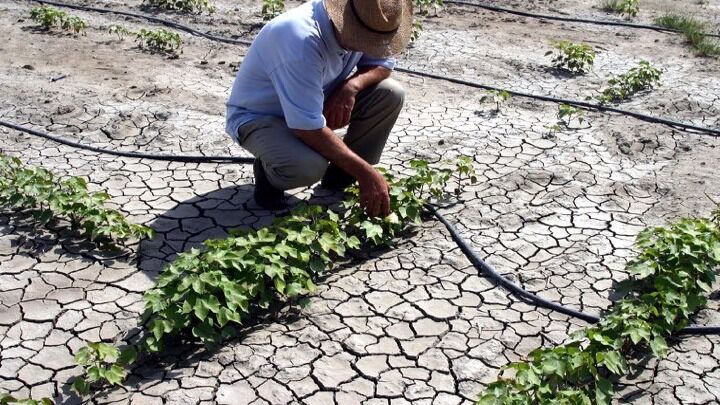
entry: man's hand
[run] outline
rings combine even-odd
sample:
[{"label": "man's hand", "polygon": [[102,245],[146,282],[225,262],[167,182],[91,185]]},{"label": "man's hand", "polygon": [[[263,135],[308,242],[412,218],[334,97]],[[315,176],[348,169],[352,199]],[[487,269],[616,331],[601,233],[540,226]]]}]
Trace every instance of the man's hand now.
[{"label": "man's hand", "polygon": [[358,87],[349,80],[346,80],[343,84],[337,87],[331,94],[326,101],[323,113],[327,122],[327,126],[333,130],[344,127],[349,124],[353,108],[354,108],[356,97],[359,91]]},{"label": "man's hand", "polygon": [[389,188],[385,179],[377,170],[373,169],[365,175],[358,179],[360,191],[360,203],[370,217],[384,217],[390,214],[390,205]]}]

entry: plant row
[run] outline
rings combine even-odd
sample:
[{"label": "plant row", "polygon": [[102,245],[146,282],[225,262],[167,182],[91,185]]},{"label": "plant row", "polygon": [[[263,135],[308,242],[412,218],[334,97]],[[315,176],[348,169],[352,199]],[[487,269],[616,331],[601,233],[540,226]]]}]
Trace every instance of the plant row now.
[{"label": "plant row", "polygon": [[18,398],[14,397],[9,394],[5,393],[0,393],[0,405],[53,405],[54,403],[51,399],[47,398],[42,398],[38,400],[33,399],[29,398]]},{"label": "plant row", "polygon": [[51,172],[43,168],[27,167],[17,158],[0,155],[0,206],[28,210],[36,220],[44,225],[60,219],[69,221],[71,228],[92,241],[103,243],[121,242],[133,237],[139,239],[152,237],[155,233],[151,228],[141,225],[130,223],[121,212],[104,206],[110,197],[106,192],[88,192],[86,180],[80,177],[71,177],[64,180],[57,179]]},{"label": "plant row", "polygon": [[711,218],[683,219],[666,227],[647,228],[637,236],[636,245],[640,255],[626,267],[631,276],[621,286],[626,295],[609,310],[596,325],[584,329],[573,335],[568,343],[554,348],[539,348],[530,353],[526,360],[509,364],[500,372],[511,374],[489,385],[477,401],[477,405],[544,404],[609,404],[614,394],[613,381],[627,375],[631,370],[633,357],[648,350],[659,358],[666,356],[668,348],[667,338],[687,325],[690,317],[706,304],[705,294],[710,293],[720,262],[720,207]]},{"label": "plant row", "polygon": [[[254,311],[267,308],[275,301],[295,302],[299,297],[314,292],[317,276],[333,268],[334,263],[351,258],[353,252],[372,247],[391,245],[394,237],[410,225],[419,222],[425,205],[429,199],[438,200],[460,193],[463,184],[477,181],[470,157],[461,157],[451,166],[433,168],[424,160],[411,161],[412,174],[401,179],[383,170],[390,188],[391,213],[383,218],[368,218],[359,202],[359,190],[356,185],[347,189],[349,197],[342,203],[339,212],[316,205],[300,205],[285,216],[276,218],[272,225],[258,230],[233,231],[228,238],[204,241],[204,249],[193,249],[183,253],[163,268],[155,287],[144,293],[145,311],[141,319],[146,331],[140,341],[121,350],[105,343],[91,343],[76,354],[76,362],[86,368],[86,374],[73,382],[73,389],[81,395],[89,393],[94,386],[105,384],[116,385],[124,380],[128,368],[140,354],[160,351],[169,338],[198,341],[208,346],[213,346],[234,335],[237,327],[246,323]],[[456,184],[452,194],[446,191],[450,182]]]}]

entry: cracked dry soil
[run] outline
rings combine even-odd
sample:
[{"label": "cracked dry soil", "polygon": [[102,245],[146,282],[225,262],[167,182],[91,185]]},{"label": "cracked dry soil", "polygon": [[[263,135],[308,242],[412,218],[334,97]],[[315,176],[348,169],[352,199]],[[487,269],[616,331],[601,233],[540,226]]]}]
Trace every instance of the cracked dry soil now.
[{"label": "cracked dry soil", "polygon": [[[475,271],[439,223],[428,221],[392,250],[376,252],[327,275],[305,309],[286,308],[247,327],[242,336],[211,352],[192,346],[177,346],[136,367],[123,387],[97,393],[90,404],[469,404],[505,363],[519,359],[537,346],[559,344],[583,322],[520,302]],[[683,216],[707,214],[720,197],[720,140],[616,115],[587,112],[587,126],[550,135],[545,127],[554,123],[558,105],[514,98],[495,115],[493,105],[480,103],[481,92],[465,87],[396,73],[408,91],[407,104],[387,146],[381,165],[401,173],[414,156],[435,161],[461,153],[473,155],[481,182],[463,191],[464,203],[445,212],[474,247],[498,270],[542,296],[597,315],[612,302],[615,283],[625,278],[624,265],[632,255],[632,242],[639,229]],[[0,390],[36,397],[48,396],[63,404],[80,403],[66,384],[81,372],[71,357],[87,341],[117,341],[135,333],[143,296],[164,264],[178,253],[237,227],[259,227],[271,221],[271,213],[257,209],[251,200],[252,176],[250,166],[176,163],[113,157],[65,147],[0,127],[0,151],[62,174],[88,176],[93,190],[107,189],[115,206],[158,231],[157,237],[119,252],[102,252],[67,233],[43,230],[5,210],[0,215]],[[97,146],[137,151],[245,156],[223,132],[225,100],[246,48],[221,44],[183,34],[184,48],[178,60],[141,52],[129,38],[122,42],[105,32],[106,25],[121,23],[132,29],[150,25],[144,21],[73,11],[91,23],[86,36],[38,33],[27,18],[31,2],[10,0],[0,3],[0,117]],[[426,20],[424,36],[400,57],[400,65],[525,91],[579,99],[596,94],[607,78],[645,58],[665,70],[661,87],[622,104],[624,108],[716,128],[720,126],[720,62],[693,57],[678,36],[649,31],[536,20],[450,6],[437,17]],[[621,382],[616,403],[707,404],[720,402],[720,337],[678,337],[666,359],[644,361],[633,376]],[[258,3],[220,1],[214,16],[163,15],[217,33],[250,39],[259,27]],[[548,41],[561,38],[588,42],[599,50],[596,66],[588,76],[568,78],[552,74],[544,54]],[[504,6],[605,18],[589,1],[496,2]],[[697,317],[698,324],[720,324],[717,299]],[[88,4],[140,11],[139,0],[82,2]],[[321,189],[297,190],[294,196],[322,202],[330,198]],[[667,2],[647,1],[640,22],[660,13]],[[717,2],[683,6],[718,19]]]}]

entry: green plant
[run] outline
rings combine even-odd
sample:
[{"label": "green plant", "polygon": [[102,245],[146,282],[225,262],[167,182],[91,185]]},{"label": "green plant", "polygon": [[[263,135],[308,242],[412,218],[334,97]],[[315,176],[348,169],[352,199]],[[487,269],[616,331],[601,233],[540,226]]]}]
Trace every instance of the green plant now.
[{"label": "green plant", "polygon": [[144,3],[152,7],[168,10],[174,10],[184,12],[197,13],[201,13],[204,11],[211,13],[215,11],[215,6],[208,0],[144,0]]},{"label": "green plant", "polygon": [[[565,40],[552,42],[552,46],[557,52],[551,61],[557,69],[562,69],[574,74],[581,74],[587,72],[594,62],[596,54],[592,47],[586,44],[578,44]],[[556,52],[551,50],[546,53],[546,57]]]},{"label": "green plant", "polygon": [[261,14],[263,18],[263,21],[268,21],[280,15],[284,11],[285,7],[284,0],[263,0],[262,5]]},{"label": "green plant", "polygon": [[502,90],[492,90],[487,94],[480,98],[480,102],[482,103],[488,100],[492,97],[493,102],[496,104],[496,112],[499,113],[501,105],[508,101],[511,97],[511,95],[508,91]]},{"label": "green plant", "polygon": [[663,27],[678,30],[685,36],[687,42],[696,50],[697,54],[701,56],[712,57],[720,56],[720,45],[709,39],[705,33],[708,29],[707,24],[693,17],[670,13],[662,16],[656,19],[656,24]]},{"label": "green plant", "polygon": [[80,177],[73,177],[60,181],[48,170],[41,168],[25,167],[19,159],[0,155],[0,205],[30,210],[36,220],[44,225],[59,218],[69,219],[72,228],[94,241],[106,242],[123,241],[131,237],[144,238],[153,236],[153,230],[145,226],[130,223],[119,211],[107,208],[103,205],[111,197],[103,192],[88,193],[86,181]]},{"label": "green plant", "polygon": [[612,78],[608,81],[609,87],[608,86],[597,99],[602,103],[618,102],[626,99],[640,91],[652,88],[659,82],[662,72],[660,69],[653,67],[648,61],[641,61],[638,66],[631,69],[627,72]]},{"label": "green plant", "polygon": [[413,42],[419,39],[422,33],[423,29],[422,21],[418,18],[414,18],[412,24],[411,38],[411,42]]},{"label": "green plant", "polygon": [[566,128],[570,129],[571,121],[575,118],[581,126],[585,119],[585,114],[583,110],[577,107],[566,104],[560,104],[558,108],[557,118],[559,124],[563,124]]},{"label": "green plant", "polygon": [[443,8],[444,4],[444,0],[414,0],[415,7],[419,10],[420,14],[424,16],[428,16],[431,9],[434,11],[434,15],[437,16],[438,12]]},{"label": "green plant", "polygon": [[[271,226],[257,230],[232,231],[228,238],[205,241],[203,249],[192,249],[179,255],[175,261],[165,266],[158,278],[156,286],[145,293],[144,298],[146,309],[141,320],[147,327],[145,337],[137,346],[138,351],[158,352],[170,336],[193,339],[212,346],[233,335],[237,326],[247,320],[254,309],[269,307],[273,301],[293,301],[315,290],[314,278],[331,269],[336,261],[347,259],[351,252],[366,247],[389,245],[397,234],[411,224],[419,222],[424,205],[430,199],[442,199],[450,196],[445,190],[449,182],[457,181],[456,194],[463,182],[476,180],[471,158],[461,158],[454,166],[437,169],[431,168],[427,161],[415,160],[410,165],[416,172],[408,177],[397,178],[383,170],[390,188],[391,213],[383,218],[368,218],[359,202],[358,186],[348,188],[349,197],[342,205],[344,212],[338,212],[315,205],[300,205],[285,216],[276,218]],[[96,373],[75,381],[81,387],[102,380],[102,375]],[[103,362],[106,369],[118,355],[114,352],[103,358],[96,354],[92,363]],[[114,371],[107,383],[114,384],[122,374]]]},{"label": "green plant", "polygon": [[605,0],[602,4],[603,10],[620,14],[625,15],[631,17],[635,17],[639,12],[639,0]]},{"label": "green plant", "polygon": [[53,405],[54,403],[51,399],[47,398],[36,400],[29,398],[24,398],[22,399],[16,398],[6,393],[0,393],[0,405],[18,404],[19,405]]},{"label": "green plant", "polygon": [[145,46],[151,50],[172,55],[176,55],[182,44],[182,39],[180,34],[161,28],[150,30],[142,28],[137,32],[135,33],[136,39],[140,44],[141,47]]},{"label": "green plant", "polygon": [[112,34],[116,34],[120,40],[123,40],[125,36],[128,36],[133,34],[135,34],[126,28],[126,27],[114,24],[108,26],[108,33]]},{"label": "green plant", "polygon": [[49,6],[33,7],[30,12],[30,18],[40,24],[43,29],[48,30],[56,26],[64,30],[71,30],[77,33],[83,32],[87,27],[87,23],[82,19],[76,16],[70,15],[65,12]]},{"label": "green plant", "polygon": [[575,333],[567,344],[554,348],[539,348],[530,353],[527,360],[509,364],[502,369],[514,371],[514,376],[491,383],[479,398],[477,404],[529,404],[534,403],[589,404],[609,404],[614,390],[611,380],[630,373],[632,355],[647,348],[658,358],[667,355],[667,338],[687,325],[689,318],[706,303],[705,294],[711,291],[720,261],[720,208],[710,218],[683,219],[666,227],[655,227],[644,230],[637,236],[636,245],[640,255],[627,266],[632,277],[623,283],[622,290],[627,291],[625,297],[614,305],[597,324]]},{"label": "green plant", "polygon": [[137,356],[137,352],[134,346],[129,346],[122,351],[111,345],[104,343],[89,343],[88,345],[79,349],[75,357],[76,363],[84,367],[85,376],[74,380],[71,388],[79,395],[87,395],[90,391],[93,384],[100,382],[107,383],[111,385],[120,385],[126,377],[127,373],[126,367],[135,362]]}]

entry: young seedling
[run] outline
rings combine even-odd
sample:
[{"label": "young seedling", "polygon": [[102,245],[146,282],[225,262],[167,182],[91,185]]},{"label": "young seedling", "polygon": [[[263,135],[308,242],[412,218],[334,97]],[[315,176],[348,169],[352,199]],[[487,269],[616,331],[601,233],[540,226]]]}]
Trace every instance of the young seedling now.
[{"label": "young seedling", "polygon": [[500,109],[501,105],[507,102],[511,98],[511,94],[504,90],[493,90],[488,94],[484,95],[480,100],[481,104],[482,103],[488,100],[492,97],[493,102],[496,104],[496,113],[500,113]]},{"label": "young seedling", "polygon": [[39,23],[44,30],[49,30],[56,27],[66,30],[71,30],[76,33],[82,33],[87,27],[87,23],[82,19],[76,16],[70,15],[65,12],[49,6],[33,7],[30,12],[30,18]]},{"label": "young seedling", "polygon": [[[692,316],[706,305],[706,295],[712,290],[720,260],[720,209],[709,218],[686,218],[664,227],[647,228],[638,235],[635,245],[639,253],[636,259],[628,263],[627,268],[630,278],[624,283],[626,291],[624,298],[615,303],[597,324],[576,332],[566,344],[553,348],[538,348],[521,361],[511,363],[503,367],[500,379],[488,385],[477,401],[477,405],[514,404],[590,404],[607,405],[612,401],[614,392],[612,381],[620,380],[630,372],[629,360],[637,353],[649,352],[659,358],[666,357],[668,349],[667,338],[686,326]],[[512,374],[506,378],[501,377],[507,369]]]},{"label": "young seedling", "polygon": [[635,17],[639,12],[639,0],[605,0],[602,4],[602,9],[609,12],[612,12],[627,16],[628,17]]},{"label": "young seedling", "polygon": [[49,398],[44,398],[37,400],[30,398],[17,398],[10,395],[6,393],[0,393],[0,405],[54,405],[54,402]]},{"label": "young seedling", "polygon": [[137,351],[133,346],[129,346],[122,351],[112,345],[104,343],[89,343],[88,345],[80,349],[75,356],[75,360],[77,364],[85,368],[85,376],[77,378],[73,383],[71,388],[80,396],[87,395],[93,386],[102,384],[119,385],[124,381],[127,374],[127,366],[135,362],[137,355]]},{"label": "young seedling", "polygon": [[638,66],[631,69],[627,72],[611,78],[608,82],[609,87],[605,89],[598,98],[601,104],[613,103],[622,101],[643,90],[650,89],[659,83],[662,72],[660,69],[653,67],[648,61],[641,61]]},{"label": "young seedling", "polygon": [[215,10],[215,6],[208,0],[144,0],[144,3],[151,7],[167,10],[171,10],[183,12],[196,13],[202,13],[204,10],[212,14]]},{"label": "young seedling", "polygon": [[558,108],[557,119],[558,117],[558,124],[562,124],[568,129],[573,129],[569,126],[574,118],[578,121],[578,125],[582,125],[585,119],[584,118],[585,114],[583,110],[577,107],[566,104],[560,104]]},{"label": "young seedling", "polygon": [[555,68],[567,71],[573,74],[581,74],[586,73],[593,64],[596,54],[592,47],[586,44],[578,44],[565,40],[555,41],[551,44],[556,51],[550,50],[544,55],[548,56],[554,54],[552,61]]},{"label": "young seedling", "polygon": [[128,36],[133,34],[134,33],[129,30],[123,26],[113,24],[108,27],[108,33],[117,35],[119,40],[123,40],[125,36]]},{"label": "young seedling", "polygon": [[[322,273],[331,269],[337,261],[347,258],[351,252],[370,247],[391,245],[396,235],[421,219],[421,213],[429,201],[447,197],[449,183],[455,172],[455,180],[462,183],[477,181],[470,157],[462,157],[453,165],[434,169],[425,160],[414,160],[409,164],[415,173],[399,179],[382,169],[390,188],[391,212],[385,217],[369,218],[361,206],[359,186],[351,186],[346,190],[349,196],[342,204],[343,213],[316,205],[300,205],[285,216],[276,218],[272,225],[258,230],[231,231],[228,238],[205,241],[203,250],[194,248],[179,255],[175,260],[164,267],[155,286],[144,294],[145,308],[143,324],[147,326],[143,339],[126,361],[119,350],[100,343],[94,343],[78,352],[75,360],[86,368],[86,375],[75,381],[74,386],[80,394],[89,392],[91,384],[118,384],[127,373],[120,369],[133,362],[138,352],[158,352],[170,335],[193,338],[209,346],[213,346],[234,335],[236,326],[243,324],[250,316],[254,308],[268,308],[274,300],[291,301],[311,293],[316,289],[314,281]],[[454,192],[460,194],[462,186],[459,182]]]},{"label": "young seedling", "polygon": [[439,11],[443,8],[444,4],[444,0],[414,0],[415,7],[419,11],[422,16],[427,16],[430,14],[430,10],[433,10],[435,16],[437,16]]},{"label": "young seedling", "polygon": [[422,33],[423,29],[422,21],[418,18],[414,18],[412,23],[411,40],[412,42],[417,41],[420,37]]},{"label": "young seedling", "polygon": [[280,15],[284,11],[285,7],[284,0],[263,0],[261,12],[264,21],[268,21]]},{"label": "young seedling", "polygon": [[90,193],[87,188],[87,183],[82,177],[73,177],[60,181],[50,172],[42,168],[25,167],[18,158],[10,158],[0,154],[0,206],[29,210],[39,223],[46,224],[59,219],[65,219],[69,221],[72,229],[94,241],[111,243],[135,237],[140,239],[154,236],[153,229],[144,226],[130,223],[119,211],[105,207],[105,203],[110,197],[107,193],[101,192]]},{"label": "young seedling", "polygon": [[183,43],[180,34],[166,30],[162,28],[158,28],[154,30],[149,30],[142,27],[136,34],[136,41],[140,42],[140,47],[147,47],[148,49],[173,56],[177,56],[177,53]]}]

